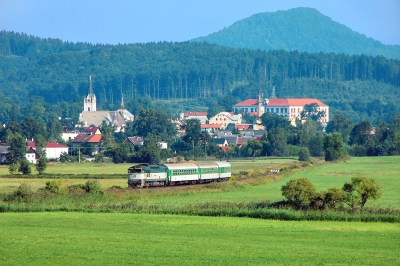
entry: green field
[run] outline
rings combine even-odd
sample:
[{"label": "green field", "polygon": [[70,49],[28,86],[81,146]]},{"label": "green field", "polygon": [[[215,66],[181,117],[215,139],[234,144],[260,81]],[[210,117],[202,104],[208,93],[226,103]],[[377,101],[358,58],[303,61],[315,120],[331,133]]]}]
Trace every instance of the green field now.
[{"label": "green field", "polygon": [[[108,189],[112,186],[126,187],[126,178],[99,179],[100,184],[107,190],[104,196],[91,196],[74,198],[63,196],[38,198],[29,203],[15,203],[14,207],[27,206],[33,210],[54,210],[65,205],[65,210],[79,210],[84,212],[44,212],[0,213],[0,265],[196,265],[400,265],[400,223],[383,222],[286,221],[245,218],[147,214],[145,213],[161,213],[163,208],[171,210],[184,210],[202,204],[221,204],[278,201],[283,199],[280,189],[290,178],[308,177],[319,191],[334,187],[340,188],[353,176],[361,175],[375,179],[382,187],[382,197],[378,200],[368,202],[366,206],[400,209],[400,157],[364,157],[351,159],[345,162],[326,163],[289,168],[276,175],[269,173],[271,169],[279,169],[299,163],[289,159],[245,161],[231,161],[236,179],[226,182],[194,186],[183,186],[155,189]],[[58,174],[83,173],[95,176],[99,174],[124,174],[129,165],[123,165],[86,163],[82,164],[50,164],[47,173]],[[36,190],[44,187],[48,179],[33,175],[25,178],[0,178],[0,193],[11,193],[22,183],[26,183]],[[72,179],[63,179],[63,186],[85,182],[89,179],[77,176]],[[145,206],[139,214],[121,212],[135,212],[135,206]],[[8,167],[0,167],[0,173],[8,175]],[[113,213],[99,213],[110,209]],[[110,207],[122,207],[125,203],[128,209]]]},{"label": "green field", "polygon": [[[382,186],[382,195],[380,199],[368,202],[366,206],[385,207],[400,208],[400,157],[396,156],[390,157],[355,157],[345,162],[327,163],[313,167],[308,167],[292,170],[289,176],[275,182],[270,182],[259,185],[257,183],[241,186],[234,190],[219,192],[214,190],[210,193],[186,193],[182,195],[173,195],[167,199],[163,198],[153,197],[144,198],[141,194],[142,199],[152,203],[159,203],[167,201],[170,204],[175,204],[179,205],[191,203],[195,203],[207,201],[234,202],[263,201],[264,200],[275,201],[284,200],[280,189],[286,182],[292,178],[308,178],[315,186],[318,191],[326,190],[333,187],[342,188],[343,184],[350,181],[351,177],[361,175],[369,178],[373,178]],[[251,170],[251,164],[248,164]]]},{"label": "green field", "polygon": [[387,223],[331,222],[289,222],[240,218],[157,215],[65,213],[5,213],[0,215],[0,249],[1,265],[177,265],[400,265],[400,225]]}]

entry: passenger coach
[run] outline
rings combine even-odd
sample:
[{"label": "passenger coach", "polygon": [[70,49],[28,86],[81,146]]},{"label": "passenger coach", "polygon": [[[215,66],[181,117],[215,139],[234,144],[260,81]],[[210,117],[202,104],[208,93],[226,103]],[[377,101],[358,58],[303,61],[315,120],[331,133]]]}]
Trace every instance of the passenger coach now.
[{"label": "passenger coach", "polygon": [[189,163],[167,164],[156,165],[146,164],[141,164],[128,168],[128,187],[140,187],[161,186],[165,186],[183,184],[197,184],[218,181],[216,182],[227,180],[231,177],[231,165],[227,162],[204,162],[202,163]]}]

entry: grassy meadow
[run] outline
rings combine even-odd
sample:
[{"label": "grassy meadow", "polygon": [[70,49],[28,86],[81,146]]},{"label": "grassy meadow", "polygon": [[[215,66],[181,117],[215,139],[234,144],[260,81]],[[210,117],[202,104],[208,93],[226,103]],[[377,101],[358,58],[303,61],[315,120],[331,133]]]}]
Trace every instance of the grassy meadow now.
[{"label": "grassy meadow", "polygon": [[79,213],[57,212],[59,213],[4,213],[0,215],[0,249],[1,265],[177,265],[400,265],[400,224],[386,223],[284,221],[264,220],[244,218],[208,217],[170,215]]},{"label": "grassy meadow", "polygon": [[[400,219],[376,219],[383,222],[357,222],[365,221],[350,214],[337,218],[336,214],[324,213],[321,220],[314,214],[308,215],[293,211],[260,209],[262,210],[245,209],[252,205],[283,200],[280,187],[292,178],[308,177],[319,191],[334,187],[340,188],[353,176],[373,177],[383,187],[380,200],[367,202],[367,207],[400,209],[400,157],[361,157],[348,160],[344,162],[304,164],[291,159],[269,159],[250,161],[231,161],[234,176],[230,181],[203,185],[147,189],[127,189],[126,171],[130,164],[117,165],[88,163],[80,164],[50,164],[45,172],[63,177],[61,182],[63,187],[75,184],[84,184],[90,178],[107,174],[111,177],[98,180],[105,191],[104,195],[85,196],[81,194],[65,195],[50,195],[37,197],[28,202],[2,203],[4,213],[0,213],[0,249],[1,265],[174,265],[387,265],[400,265]],[[8,176],[8,167],[0,167],[0,194],[5,195],[14,191],[22,183],[26,183],[34,190],[43,188],[46,182],[56,178],[39,177],[35,174],[25,177],[12,178]],[[278,174],[271,174],[270,170],[284,169]],[[7,206],[13,207],[7,212]],[[242,216],[258,218],[264,219],[246,218]],[[222,212],[217,209],[221,206]]]}]

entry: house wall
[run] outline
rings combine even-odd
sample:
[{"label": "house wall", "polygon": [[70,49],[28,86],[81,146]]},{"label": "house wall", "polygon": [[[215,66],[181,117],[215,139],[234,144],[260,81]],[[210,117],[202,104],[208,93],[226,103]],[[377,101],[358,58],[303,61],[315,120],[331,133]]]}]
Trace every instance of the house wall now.
[{"label": "house wall", "polygon": [[68,153],[68,147],[64,148],[60,148],[62,147],[58,148],[46,148],[46,158],[49,159],[56,159],[60,158],[61,153],[65,152]]}]

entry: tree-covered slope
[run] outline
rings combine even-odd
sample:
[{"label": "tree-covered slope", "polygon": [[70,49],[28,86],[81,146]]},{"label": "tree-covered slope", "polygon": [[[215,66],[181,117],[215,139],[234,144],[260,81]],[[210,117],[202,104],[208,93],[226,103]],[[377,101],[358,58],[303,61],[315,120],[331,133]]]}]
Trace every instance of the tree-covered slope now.
[{"label": "tree-covered slope", "polygon": [[382,55],[388,58],[393,58],[400,59],[400,45],[385,45],[373,39],[352,30],[344,25],[338,23],[314,9],[310,8],[295,8],[285,11],[269,12],[256,14],[248,18],[238,21],[229,27],[207,36],[193,39],[194,42],[205,42],[232,47],[269,50],[285,50],[290,51],[295,50],[308,52],[341,53],[352,55],[358,55],[362,54],[375,56]]},{"label": "tree-covered slope", "polygon": [[[317,98],[331,106],[331,115],[341,112],[354,121],[367,120],[374,124],[379,120],[391,121],[395,115],[400,113],[400,61],[379,56],[312,53],[305,52],[276,50],[272,51],[233,48],[204,43],[193,43],[189,42],[175,43],[162,42],[156,43],[113,45],[95,45],[84,43],[69,43],[54,39],[42,39],[24,34],[1,31],[0,36],[0,123],[7,123],[14,120],[21,120],[28,116],[34,116],[37,120],[46,122],[50,119],[61,117],[71,117],[76,119],[83,106],[83,96],[88,92],[88,77],[92,74],[93,90],[97,97],[99,110],[114,110],[118,108],[122,92],[127,107],[136,115],[138,100],[165,101],[173,100],[182,102],[197,101],[196,107],[201,106],[206,108],[220,97],[233,96],[237,101],[255,97],[260,89],[267,98],[275,86],[277,97],[295,97]],[[182,106],[173,105],[174,109],[179,112],[183,110]]]}]

